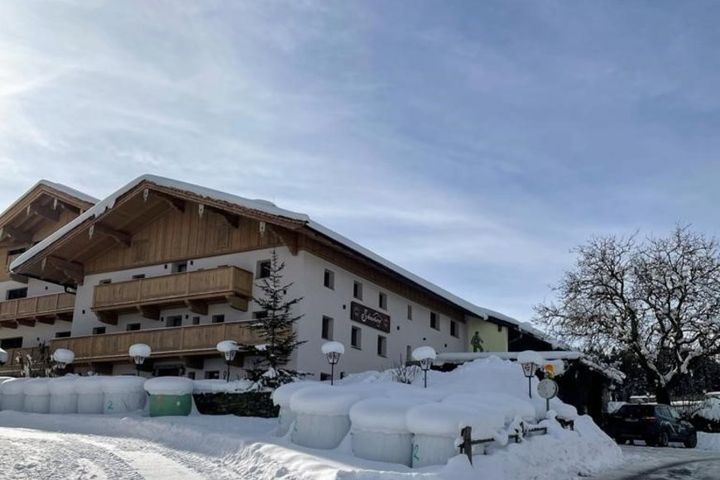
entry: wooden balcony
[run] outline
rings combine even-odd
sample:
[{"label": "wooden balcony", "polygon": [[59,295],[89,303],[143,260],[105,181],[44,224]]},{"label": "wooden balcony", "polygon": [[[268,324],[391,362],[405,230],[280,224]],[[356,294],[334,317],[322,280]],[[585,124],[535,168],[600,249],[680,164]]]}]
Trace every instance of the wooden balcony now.
[{"label": "wooden balcony", "polygon": [[95,287],[93,309],[103,323],[116,324],[119,312],[138,311],[147,318],[159,320],[161,308],[186,305],[192,312],[207,316],[207,304],[227,302],[235,309],[246,311],[252,294],[253,273],[235,267],[227,266],[212,269],[200,270],[100,285]]},{"label": "wooden balcony", "polygon": [[50,340],[50,350],[53,351],[58,348],[66,348],[75,352],[75,363],[84,363],[101,361],[130,361],[128,354],[129,347],[136,343],[143,343],[152,347],[152,358],[217,354],[216,345],[223,340],[234,340],[241,344],[250,345],[261,343],[260,338],[253,333],[246,322],[228,322],[222,323],[153,329],[57,339]]},{"label": "wooden balcony", "polygon": [[16,299],[0,302],[0,326],[7,328],[17,328],[18,324],[29,326],[34,326],[36,321],[44,323],[53,324],[57,320],[71,321],[73,313],[75,298],[75,294],[63,293],[57,293],[53,294]]}]

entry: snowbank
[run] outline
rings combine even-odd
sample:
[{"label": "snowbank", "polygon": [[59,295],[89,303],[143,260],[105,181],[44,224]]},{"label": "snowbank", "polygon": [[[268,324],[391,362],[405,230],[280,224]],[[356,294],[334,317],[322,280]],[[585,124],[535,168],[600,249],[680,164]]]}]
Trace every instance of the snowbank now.
[{"label": "snowbank", "polygon": [[479,406],[474,407],[468,404],[444,403],[430,403],[414,407],[408,410],[405,418],[407,427],[412,433],[424,435],[457,438],[460,434],[461,429],[468,426],[472,428],[473,436],[479,438],[492,438],[504,426],[505,420],[503,415],[497,410],[486,408]]},{"label": "snowbank", "polygon": [[700,450],[716,452],[720,453],[720,433],[715,433],[697,432],[698,442],[696,448]]},{"label": "snowbank", "polygon": [[358,402],[352,406],[349,413],[353,430],[369,430],[383,432],[408,432],[408,427],[405,417],[408,410],[413,407],[426,402],[426,401],[416,398],[370,398]]},{"label": "snowbank", "polygon": [[351,407],[362,398],[360,394],[350,391],[324,387],[314,388],[302,389],[291,396],[290,403],[290,408],[297,413],[301,413],[326,416],[341,415],[347,415]]},{"label": "snowbank", "polygon": [[150,395],[173,395],[175,396],[191,394],[194,388],[192,380],[185,377],[174,377],[168,376],[166,377],[162,377],[152,378],[144,382],[144,388]]},{"label": "snowbank", "polygon": [[237,380],[228,382],[225,380],[212,379],[214,380],[193,380],[193,392],[198,394],[207,393],[241,393],[251,390],[254,385],[253,381],[245,380]]},{"label": "snowbank", "polygon": [[138,376],[107,376],[102,378],[101,386],[103,393],[118,393],[142,391],[146,379]]},{"label": "snowbank", "polygon": [[517,355],[517,362],[522,364],[523,363],[533,363],[539,366],[543,365],[545,361],[542,355],[535,351],[528,350],[521,352]]}]

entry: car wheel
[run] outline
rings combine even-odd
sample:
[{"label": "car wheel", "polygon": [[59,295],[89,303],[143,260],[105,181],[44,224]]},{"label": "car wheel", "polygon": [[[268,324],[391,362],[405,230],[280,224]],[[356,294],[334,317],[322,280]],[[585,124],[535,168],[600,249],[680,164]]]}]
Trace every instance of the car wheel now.
[{"label": "car wheel", "polygon": [[646,445],[652,447],[656,446],[656,442],[654,439],[648,438],[645,440]]},{"label": "car wheel", "polygon": [[697,434],[693,433],[689,438],[684,441],[684,446],[687,448],[695,448],[697,444]]},{"label": "car wheel", "polygon": [[659,435],[657,441],[657,445],[660,447],[667,447],[669,443],[669,439],[668,434],[666,431],[662,431]]}]

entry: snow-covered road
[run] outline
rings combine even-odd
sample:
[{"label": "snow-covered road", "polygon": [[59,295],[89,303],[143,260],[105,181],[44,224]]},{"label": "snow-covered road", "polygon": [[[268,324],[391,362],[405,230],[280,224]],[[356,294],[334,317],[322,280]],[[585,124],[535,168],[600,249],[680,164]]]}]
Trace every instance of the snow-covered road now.
[{"label": "snow-covered road", "polygon": [[177,480],[205,478],[211,471],[213,478],[237,478],[237,472],[230,471],[224,472],[221,465],[215,464],[204,457],[185,451],[168,448],[151,442],[134,439],[49,432],[15,428],[0,428],[0,465],[13,467],[0,471],[0,479],[119,479],[145,479],[150,480],[171,478]]},{"label": "snow-covered road", "polygon": [[596,480],[720,480],[720,453],[703,451],[698,449],[688,449],[680,447],[659,448],[638,445],[622,447],[626,461],[623,467],[598,477],[592,477]]}]

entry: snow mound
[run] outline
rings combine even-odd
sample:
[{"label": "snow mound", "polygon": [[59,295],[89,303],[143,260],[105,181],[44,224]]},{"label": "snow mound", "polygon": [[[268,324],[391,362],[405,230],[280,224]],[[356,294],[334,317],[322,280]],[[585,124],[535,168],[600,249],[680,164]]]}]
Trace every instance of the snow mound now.
[{"label": "snow mound", "polygon": [[436,359],[437,355],[436,351],[432,347],[426,346],[416,348],[411,355],[414,360],[420,361],[428,359],[432,360]]},{"label": "snow mound", "polygon": [[414,407],[408,410],[405,418],[408,430],[416,434],[454,438],[459,436],[461,429],[468,426],[472,428],[473,437],[480,438],[492,438],[504,425],[504,416],[493,410],[479,407],[448,403],[430,403]]},{"label": "snow mound", "polygon": [[26,383],[25,381],[23,391],[26,395],[33,396],[38,396],[49,395],[49,380],[40,378],[33,378],[35,379],[29,379]]},{"label": "snow mound", "polygon": [[521,352],[517,355],[517,363],[533,363],[539,366],[543,365],[545,361],[543,357],[539,353],[535,351],[528,350]]},{"label": "snow mound", "polygon": [[335,389],[331,387],[314,388],[302,389],[291,396],[290,403],[290,407],[294,412],[315,415],[330,416],[341,415],[347,415],[351,407],[363,398],[360,394],[344,389]]},{"label": "snow mound", "polygon": [[75,391],[79,394],[98,394],[103,392],[103,384],[104,380],[109,377],[101,376],[89,376],[87,377],[78,377],[75,381]]},{"label": "snow mound", "polygon": [[4,395],[16,395],[24,393],[24,384],[31,379],[23,378],[11,378],[3,382],[0,386],[0,392]]},{"label": "snow mound", "polygon": [[175,396],[191,394],[194,388],[192,380],[185,377],[177,377],[167,376],[165,377],[158,377],[147,380],[144,384],[145,391],[152,395],[177,395]]},{"label": "snow mound", "polygon": [[321,349],[322,353],[326,355],[330,353],[334,353],[343,354],[345,353],[344,345],[342,343],[335,341],[330,341],[332,342],[327,342],[322,345]]},{"label": "snow mound", "polygon": [[193,380],[193,392],[198,394],[207,393],[236,393],[245,392],[249,390],[253,387],[254,383],[248,380],[239,380],[228,382],[225,380]]},{"label": "snow mound", "polygon": [[290,400],[293,394],[305,388],[312,387],[324,387],[321,383],[313,381],[296,381],[298,382],[289,383],[281,386],[274,391],[272,395],[272,399],[275,405],[282,407],[290,407]]},{"label": "snow mound", "polygon": [[101,383],[103,393],[114,393],[137,392],[143,390],[143,386],[146,380],[145,378],[136,376],[106,376]]},{"label": "snow mound", "polygon": [[76,393],[76,383],[78,377],[72,376],[67,376],[65,377],[53,378],[49,380],[48,386],[50,395],[71,395]]},{"label": "snow mound", "polygon": [[408,410],[413,407],[427,402],[418,398],[370,398],[358,402],[353,405],[349,412],[353,429],[358,429],[375,431],[380,432],[408,432],[405,416]]}]

